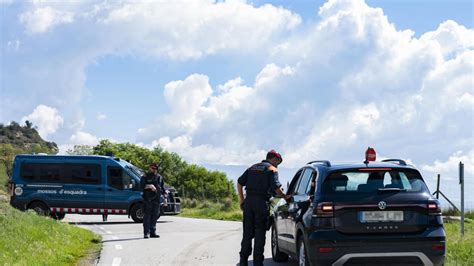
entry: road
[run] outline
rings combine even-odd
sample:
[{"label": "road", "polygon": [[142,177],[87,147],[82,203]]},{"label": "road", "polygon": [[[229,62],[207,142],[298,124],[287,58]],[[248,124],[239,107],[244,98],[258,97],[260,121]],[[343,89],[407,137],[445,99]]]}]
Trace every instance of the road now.
[{"label": "road", "polygon": [[[241,222],[235,222],[187,218],[172,216],[162,216],[158,222],[157,229],[160,238],[148,239],[143,239],[143,231],[142,224],[138,224],[124,216],[109,216],[108,222],[102,222],[102,217],[97,215],[67,215],[65,220],[71,223],[90,230],[102,236],[103,240],[103,248],[97,265],[111,265],[115,266],[124,265],[238,265],[242,226]],[[264,265],[297,265],[293,262],[287,263],[275,263],[271,258],[270,234],[268,231]],[[248,265],[252,265],[252,260],[250,256]]]}]

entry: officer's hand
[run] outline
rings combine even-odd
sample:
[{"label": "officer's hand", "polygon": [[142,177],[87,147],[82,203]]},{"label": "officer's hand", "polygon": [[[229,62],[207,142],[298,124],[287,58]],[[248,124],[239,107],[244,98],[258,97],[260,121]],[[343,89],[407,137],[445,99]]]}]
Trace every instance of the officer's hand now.
[{"label": "officer's hand", "polygon": [[288,203],[293,201],[293,195],[285,195],[284,198],[287,203],[288,201]]}]

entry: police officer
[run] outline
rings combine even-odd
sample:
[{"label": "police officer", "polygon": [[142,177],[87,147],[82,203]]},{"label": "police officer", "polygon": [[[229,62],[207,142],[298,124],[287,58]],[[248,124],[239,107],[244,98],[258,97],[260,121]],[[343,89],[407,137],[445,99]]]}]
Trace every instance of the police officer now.
[{"label": "police officer", "polygon": [[141,179],[141,186],[143,189],[144,213],[143,227],[144,229],[144,238],[150,238],[148,237],[157,238],[161,237],[156,233],[156,224],[160,210],[160,202],[161,196],[164,191],[164,184],[163,177],[157,173],[158,166],[154,163],[152,163],[149,168],[149,170]]},{"label": "police officer", "polygon": [[[274,150],[267,152],[266,160],[256,164],[247,169],[238,179],[238,191],[241,209],[243,210],[243,236],[241,244],[240,259],[240,265],[247,265],[248,258],[252,252],[252,238],[255,238],[253,257],[254,259],[254,265],[263,265],[266,230],[267,221],[269,218],[269,198],[275,193],[287,200],[291,198],[282,191],[278,176],[277,167],[282,161],[281,155]],[[246,196],[244,200],[243,187],[246,187]]]}]

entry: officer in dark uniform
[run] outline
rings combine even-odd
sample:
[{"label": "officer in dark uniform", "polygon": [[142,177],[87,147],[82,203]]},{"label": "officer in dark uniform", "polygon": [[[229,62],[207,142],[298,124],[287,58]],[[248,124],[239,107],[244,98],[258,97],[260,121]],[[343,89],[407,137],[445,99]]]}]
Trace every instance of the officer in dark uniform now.
[{"label": "officer in dark uniform", "polygon": [[[240,260],[240,265],[247,265],[248,258],[252,252],[252,239],[255,238],[253,257],[254,259],[254,265],[263,265],[266,230],[267,221],[269,218],[269,200],[272,194],[276,194],[288,200],[292,197],[287,195],[282,191],[278,176],[277,167],[282,161],[281,155],[272,149],[267,153],[266,160],[256,164],[247,169],[238,179],[238,191],[241,209],[243,210],[243,238],[241,243]],[[246,187],[246,196],[244,200],[243,187]]]},{"label": "officer in dark uniform", "polygon": [[141,181],[140,182],[143,189],[144,213],[143,225],[144,231],[144,238],[150,238],[148,237],[157,238],[161,237],[156,233],[156,224],[160,210],[160,204],[161,196],[164,191],[164,184],[163,177],[157,173],[158,166],[154,163],[150,165],[149,170],[145,175],[141,177]]}]

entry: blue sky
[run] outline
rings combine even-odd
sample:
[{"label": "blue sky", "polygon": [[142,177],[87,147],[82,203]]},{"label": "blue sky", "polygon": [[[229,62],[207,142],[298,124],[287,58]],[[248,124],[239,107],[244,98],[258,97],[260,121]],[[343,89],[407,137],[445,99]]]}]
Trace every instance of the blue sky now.
[{"label": "blue sky", "polygon": [[425,0],[381,1],[217,1],[171,2],[158,4],[147,1],[80,1],[69,3],[54,1],[21,1],[1,0],[1,52],[0,122],[32,120],[44,138],[57,142],[63,152],[76,144],[93,145],[104,138],[151,147],[159,145],[182,156],[189,161],[225,171],[232,178],[246,166],[260,159],[271,147],[281,151],[285,159],[282,169],[287,180],[294,169],[312,159],[330,159],[336,161],[360,161],[367,146],[374,146],[381,157],[400,157],[416,165],[431,179],[439,172],[454,184],[459,160],[466,163],[467,176],[473,177],[474,160],[473,135],[473,55],[474,41],[472,1],[429,1]]}]

